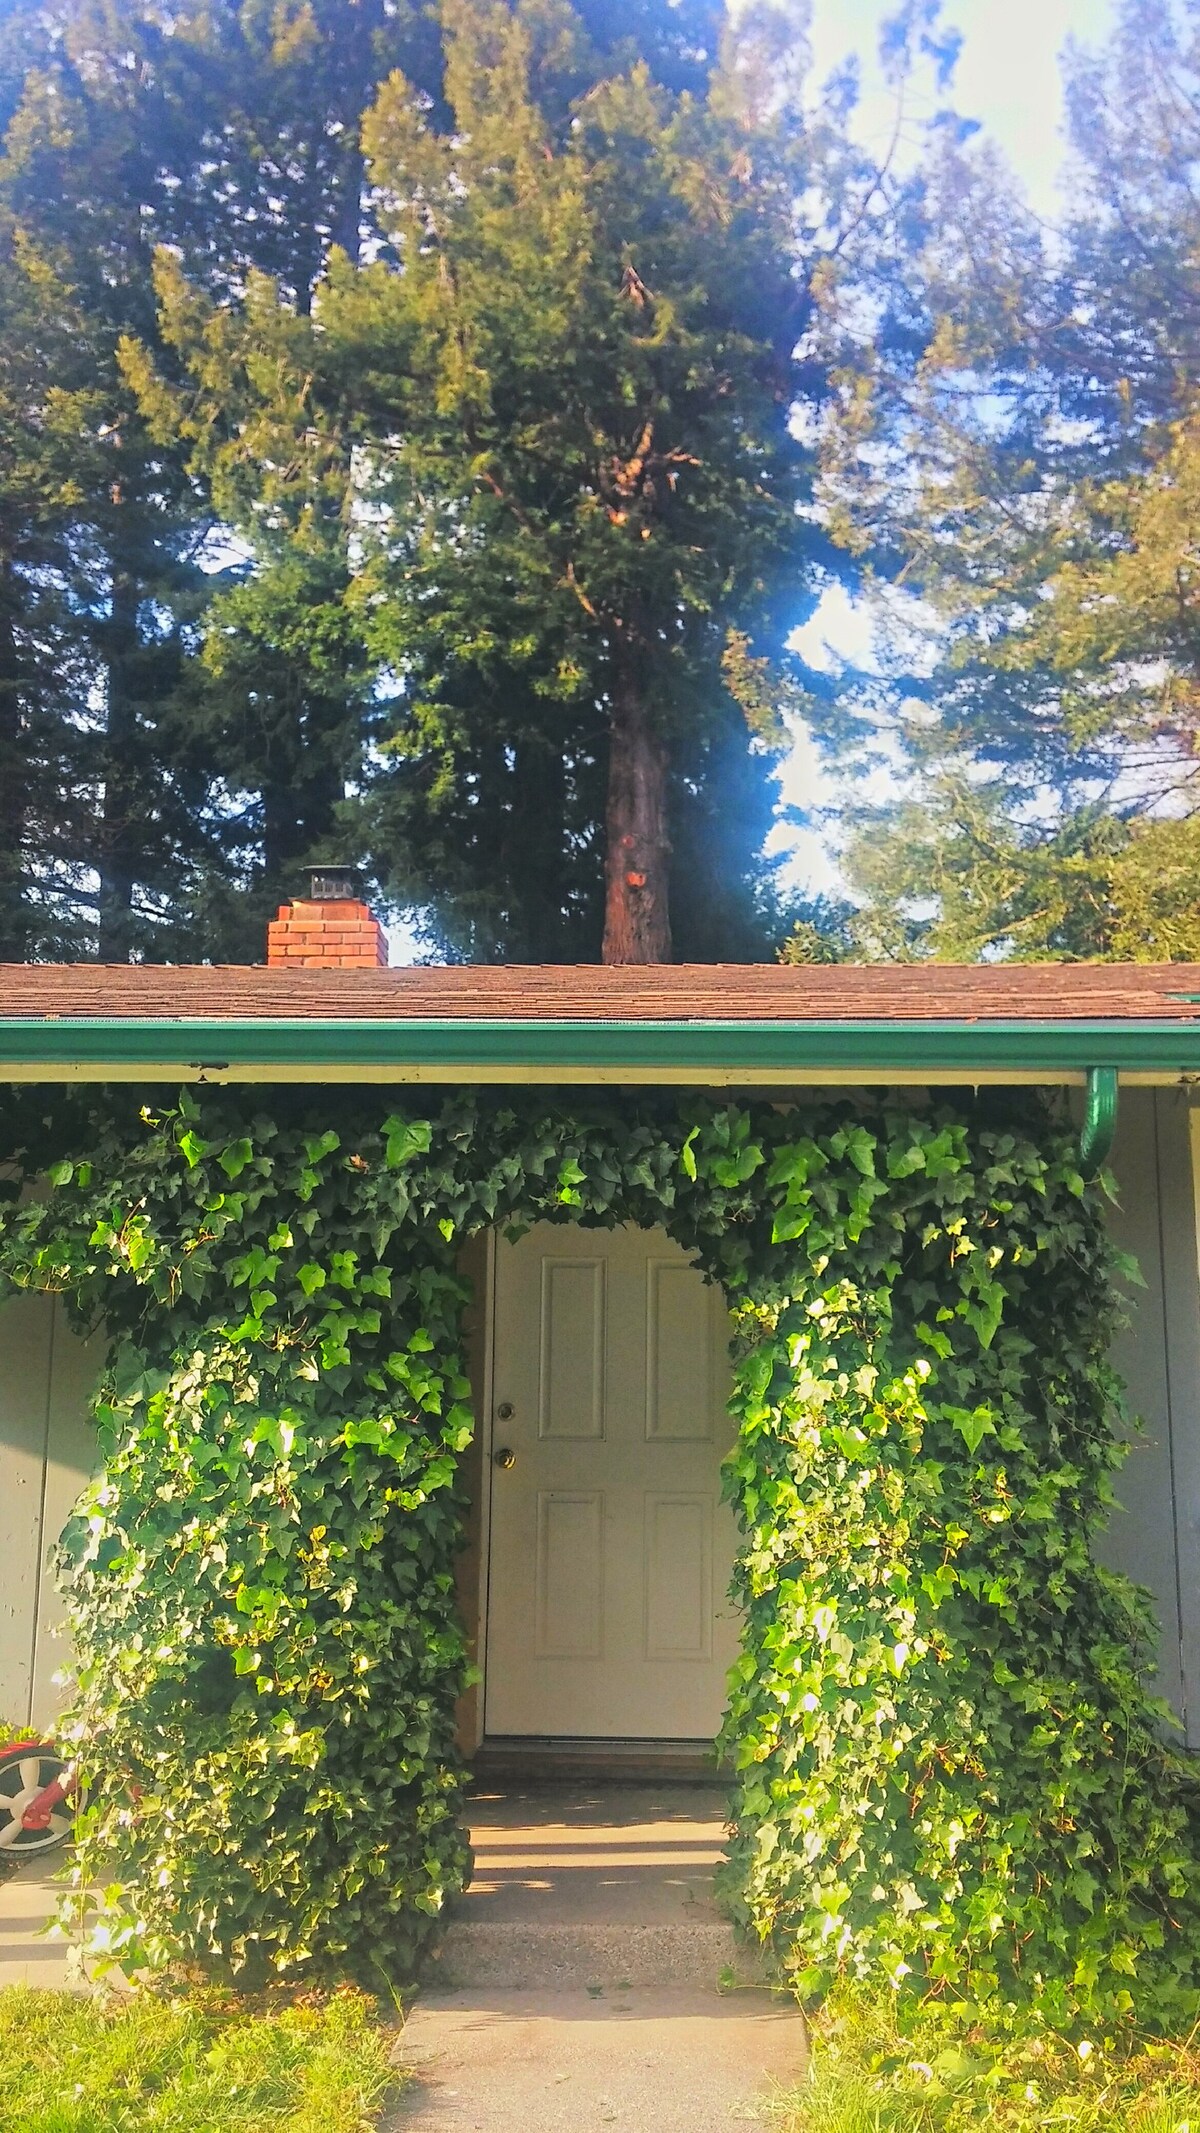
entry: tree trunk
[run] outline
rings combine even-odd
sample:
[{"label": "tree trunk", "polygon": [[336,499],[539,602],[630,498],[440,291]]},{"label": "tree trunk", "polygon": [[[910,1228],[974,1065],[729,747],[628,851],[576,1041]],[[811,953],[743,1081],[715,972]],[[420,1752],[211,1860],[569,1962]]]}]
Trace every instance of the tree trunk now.
[{"label": "tree trunk", "polygon": [[667,749],[654,730],[639,677],[634,671],[634,651],[625,639],[616,648],[610,720],[610,748],[606,822],[606,901],[602,961],[607,964],[652,964],[670,962],[672,953],[668,895],[669,837],[667,823]]},{"label": "tree trunk", "polygon": [[365,159],[359,146],[357,126],[351,125],[348,129],[351,144],[339,175],[339,191],[333,221],[332,242],[343,249],[353,265],[360,263]]},{"label": "tree trunk", "polygon": [[133,687],[133,670],[138,649],[138,588],[129,575],[117,568],[113,576],[110,615],[104,630],[106,657],[106,690],[105,765],[100,867],[98,953],[101,963],[129,962],[134,945],[133,902],[143,835],[141,739]]},{"label": "tree trunk", "polygon": [[18,592],[11,562],[6,558],[0,562],[0,962],[24,961],[28,953],[28,915],[25,899],[24,864],[28,771],[23,744],[21,701],[22,673],[16,626]]}]

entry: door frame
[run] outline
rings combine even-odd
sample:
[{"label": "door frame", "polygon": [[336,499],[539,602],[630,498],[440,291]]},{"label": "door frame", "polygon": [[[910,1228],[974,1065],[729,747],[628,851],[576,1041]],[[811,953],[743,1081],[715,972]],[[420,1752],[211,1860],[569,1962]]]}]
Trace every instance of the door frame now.
[{"label": "door frame", "polygon": [[467,1255],[478,1255],[474,1268],[464,1254],[463,1269],[475,1283],[466,1336],[466,1360],[475,1416],[475,1433],[463,1461],[469,1499],[465,1522],[466,1541],[458,1582],[459,1602],[478,1681],[461,1696],[458,1709],[459,1748],[470,1758],[483,1746],[486,1680],[494,1432],[495,1292],[498,1232],[490,1227],[473,1240]]},{"label": "door frame", "polygon": [[495,1430],[497,1279],[501,1233],[493,1226],[477,1236],[467,1253],[479,1253],[474,1267],[465,1256],[462,1269],[474,1280],[475,1291],[466,1334],[467,1367],[472,1389],[476,1426],[471,1448],[464,1458],[464,1476],[469,1492],[463,1572],[459,1579],[459,1600],[478,1681],[459,1701],[458,1732],[461,1752],[503,1775],[525,1763],[558,1776],[604,1768],[687,1781],[714,1775],[718,1766],[709,1751],[697,1752],[697,1743],[673,1739],[585,1740],[564,1734],[515,1738],[487,1735],[486,1710]]}]

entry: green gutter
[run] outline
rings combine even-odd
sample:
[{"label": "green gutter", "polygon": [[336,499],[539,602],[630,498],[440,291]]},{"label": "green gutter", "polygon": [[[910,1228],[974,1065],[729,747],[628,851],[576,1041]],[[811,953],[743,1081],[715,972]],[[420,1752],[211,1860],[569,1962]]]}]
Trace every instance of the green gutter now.
[{"label": "green gutter", "polygon": [[758,1072],[940,1070],[1038,1073],[1087,1072],[1100,1060],[1113,1070],[1200,1074],[1200,1020],[1105,1020],[698,1022],[417,1019],[63,1019],[0,1018],[0,1068],[170,1068],[219,1072],[224,1068],[409,1067],[419,1069],[618,1071],[625,1069],[750,1069]]},{"label": "green gutter", "polygon": [[1116,1067],[1092,1067],[1088,1072],[1085,1116],[1080,1139],[1080,1168],[1084,1178],[1093,1179],[1108,1159],[1114,1141],[1119,1101],[1119,1079]]}]

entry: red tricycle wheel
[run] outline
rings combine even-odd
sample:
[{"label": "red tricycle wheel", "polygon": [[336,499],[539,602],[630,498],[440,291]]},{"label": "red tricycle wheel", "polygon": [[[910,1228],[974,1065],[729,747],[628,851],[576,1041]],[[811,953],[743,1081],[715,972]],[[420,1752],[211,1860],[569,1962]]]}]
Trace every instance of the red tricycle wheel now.
[{"label": "red tricycle wheel", "polygon": [[0,1851],[24,1857],[62,1845],[72,1832],[72,1813],[65,1795],[73,1783],[73,1772],[62,1756],[48,1743],[19,1742],[0,1749]]}]

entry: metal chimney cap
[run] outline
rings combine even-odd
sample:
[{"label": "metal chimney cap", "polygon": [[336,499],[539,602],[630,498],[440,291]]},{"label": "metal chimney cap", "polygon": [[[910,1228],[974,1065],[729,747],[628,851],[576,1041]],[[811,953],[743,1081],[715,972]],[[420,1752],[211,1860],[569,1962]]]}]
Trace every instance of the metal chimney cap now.
[{"label": "metal chimney cap", "polygon": [[331,902],[359,900],[361,896],[360,872],[356,866],[330,862],[322,865],[314,865],[306,870],[309,876],[308,899],[314,902]]}]

